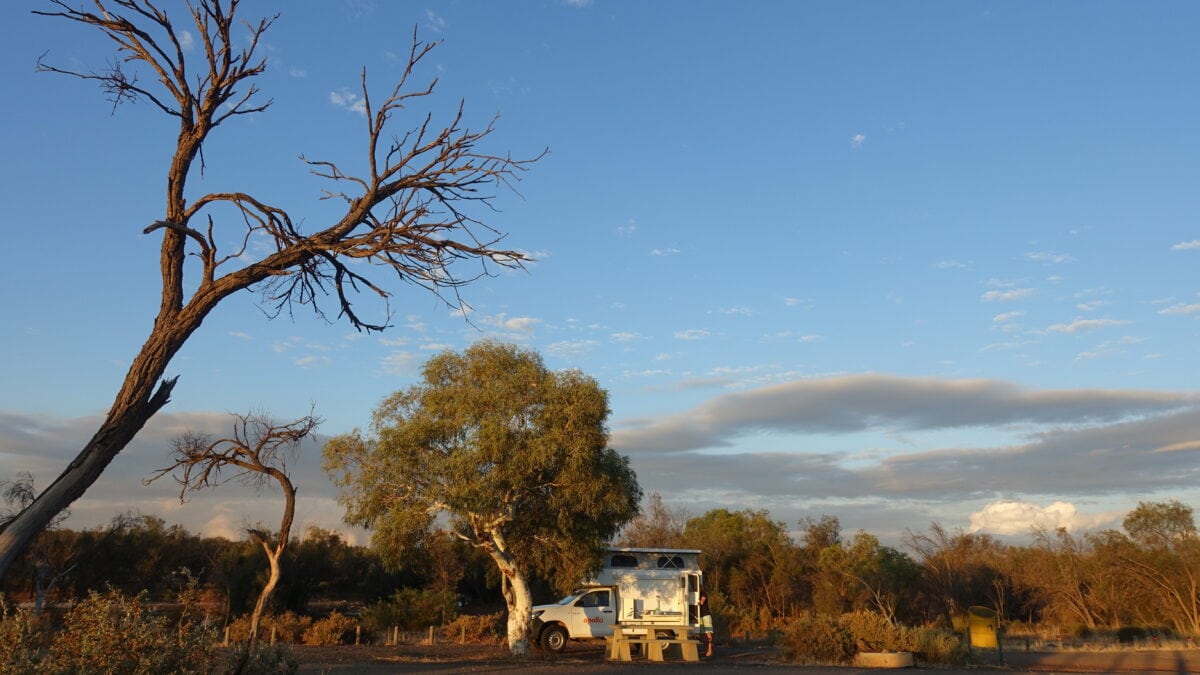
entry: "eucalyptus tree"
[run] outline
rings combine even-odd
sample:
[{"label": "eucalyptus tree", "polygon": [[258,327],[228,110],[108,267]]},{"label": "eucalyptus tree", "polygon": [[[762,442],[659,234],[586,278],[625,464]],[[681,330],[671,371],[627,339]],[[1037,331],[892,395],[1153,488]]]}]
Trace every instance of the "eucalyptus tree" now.
[{"label": "eucalyptus tree", "polygon": [[485,552],[499,570],[508,611],[508,646],[515,656],[529,653],[532,600],[528,580],[533,572],[565,588],[598,567],[605,546],[637,512],[641,491],[627,459],[607,447],[608,394],[593,379],[577,371],[550,372],[536,353],[501,343],[482,340],[461,353],[444,352],[424,364],[422,382],[385,399],[374,413],[371,436],[357,431],[331,439],[325,446],[325,468],[339,488],[347,522],[372,529],[372,543],[389,559],[398,563],[435,532],[445,532]]},{"label": "eucalyptus tree", "polygon": [[898,624],[902,607],[912,597],[914,588],[921,575],[921,569],[913,559],[906,554],[893,548],[881,545],[877,537],[860,530],[849,544],[840,542],[829,545],[819,553],[819,567],[830,578],[841,578],[844,582],[838,586],[846,592],[845,599],[856,609],[872,609],[880,613],[889,623]]},{"label": "eucalyptus tree", "polygon": [[[13,519],[0,526],[0,577],[38,532],[85,492],[155,413],[168,403],[178,377],[163,377],[174,357],[220,302],[246,289],[261,290],[266,311],[273,315],[305,305],[324,318],[321,307],[331,295],[338,315],[362,331],[384,330],[391,314],[389,285],[404,281],[432,291],[451,305],[459,305],[458,289],[497,266],[521,266],[525,254],[499,246],[503,235],[479,218],[491,213],[492,188],[510,185],[533,160],[486,152],[478,147],[493,131],[493,124],[474,130],[467,127],[461,103],[443,125],[418,112],[405,129],[394,130],[393,116],[413,110],[437,83],[409,86],[417,67],[436,45],[414,39],[397,83],[381,97],[372,97],[364,69],[361,74],[361,99],[365,115],[362,170],[355,171],[323,159],[302,159],[309,172],[328,182],[321,198],[343,203],[343,210],[310,226],[296,213],[245,191],[234,190],[197,194],[188,182],[200,170],[211,180],[223,158],[207,144],[213,132],[248,115],[263,116],[273,101],[263,98],[255,79],[266,70],[265,39],[276,17],[247,20],[239,16],[240,0],[195,0],[166,7],[148,0],[93,0],[77,9],[64,0],[44,0],[47,8],[34,13],[90,28],[107,38],[117,51],[99,70],[58,66],[39,60],[38,69],[97,83],[115,104],[140,101],[178,123],[175,139],[164,139],[165,197],[161,218],[138,229],[160,239],[160,302],[148,336],[138,350],[100,427],[59,476]],[[353,302],[363,292],[381,299],[381,319],[361,315]]]},{"label": "eucalyptus tree", "polygon": [[1162,618],[1173,623],[1179,632],[1200,637],[1200,532],[1195,524],[1192,508],[1174,499],[1163,502],[1142,502],[1125,517],[1123,524],[1127,537],[1113,532],[1102,533],[1095,538],[1101,546],[1100,553],[1105,558],[1114,559],[1136,585],[1154,600],[1153,605]]}]

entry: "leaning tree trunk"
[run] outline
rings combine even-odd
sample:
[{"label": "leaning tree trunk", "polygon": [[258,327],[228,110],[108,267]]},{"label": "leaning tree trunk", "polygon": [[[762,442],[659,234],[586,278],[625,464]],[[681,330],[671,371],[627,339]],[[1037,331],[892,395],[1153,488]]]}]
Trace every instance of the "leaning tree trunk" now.
[{"label": "leaning tree trunk", "polygon": [[294,517],[296,497],[296,489],[287,474],[274,468],[264,471],[279,482],[285,497],[285,506],[281,521],[277,544],[272,548],[269,537],[265,532],[250,530],[250,537],[258,542],[268,557],[270,569],[269,578],[260,594],[251,618],[250,634],[247,652],[254,646],[263,614],[281,578],[281,560],[289,539]]},{"label": "leaning tree trunk", "polygon": [[[119,398],[98,431],[59,477],[32,502],[0,530],[0,578],[40,532],[44,530],[55,517],[83,494],[98,478],[115,457],[134,437],[151,417],[168,402],[175,378],[164,380],[153,395],[129,401],[122,405]],[[127,385],[134,374],[132,369],[127,379]]]},{"label": "leaning tree trunk", "polygon": [[257,639],[262,617],[279,582],[281,575],[280,559],[282,551],[272,549],[267,541],[259,541],[268,557],[269,563],[269,579],[260,593],[251,617],[249,640],[249,645],[252,649]]},{"label": "leaning tree trunk", "polygon": [[83,494],[99,477],[117,455],[137,434],[151,417],[168,403],[177,378],[161,379],[170,361],[215,305],[215,301],[194,303],[181,310],[172,310],[164,303],[151,333],[127,373],[122,387],[100,428],[64,471],[22,511],[0,528],[0,579],[39,533],[44,530],[55,517]]}]

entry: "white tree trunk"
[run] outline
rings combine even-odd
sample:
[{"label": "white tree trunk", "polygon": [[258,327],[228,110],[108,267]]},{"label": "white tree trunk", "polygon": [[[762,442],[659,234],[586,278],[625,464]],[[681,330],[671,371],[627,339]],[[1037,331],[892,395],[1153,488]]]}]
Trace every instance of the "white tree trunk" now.
[{"label": "white tree trunk", "polygon": [[503,535],[496,532],[491,532],[492,541],[489,552],[502,575],[502,588],[508,612],[507,629],[507,636],[510,653],[515,656],[528,656],[531,648],[530,635],[532,612],[532,598],[528,584],[523,573],[505,546]]},{"label": "white tree trunk", "polygon": [[511,593],[505,596],[511,596],[511,600],[508,605],[508,613],[507,632],[510,651],[514,656],[527,656],[530,652],[530,627],[532,616],[532,599],[528,584],[519,570],[514,570],[514,575],[509,578]]}]

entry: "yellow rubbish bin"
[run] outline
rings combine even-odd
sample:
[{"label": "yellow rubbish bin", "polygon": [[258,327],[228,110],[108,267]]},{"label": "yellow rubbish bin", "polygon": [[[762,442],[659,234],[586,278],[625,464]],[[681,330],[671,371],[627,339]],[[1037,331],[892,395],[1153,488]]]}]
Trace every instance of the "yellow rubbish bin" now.
[{"label": "yellow rubbish bin", "polygon": [[971,647],[998,649],[999,645],[997,634],[997,627],[998,621],[996,611],[986,607],[978,606],[971,606],[968,611],[968,618],[969,638]]}]

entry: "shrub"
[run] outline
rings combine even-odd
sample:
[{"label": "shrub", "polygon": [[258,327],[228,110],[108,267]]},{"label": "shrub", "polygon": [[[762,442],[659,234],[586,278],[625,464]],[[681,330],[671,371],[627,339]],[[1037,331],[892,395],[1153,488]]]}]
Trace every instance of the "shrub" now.
[{"label": "shrub", "polygon": [[309,629],[303,633],[303,644],[311,646],[331,646],[342,644],[347,633],[354,628],[356,622],[351,618],[334,611],[327,617],[313,623]]},{"label": "shrub", "polygon": [[911,630],[901,625],[894,625],[878,612],[858,611],[842,615],[838,621],[851,635],[859,651],[914,651],[914,638]]},{"label": "shrub", "polygon": [[274,645],[265,645],[258,642],[248,656],[245,651],[245,644],[233,650],[226,660],[221,672],[243,675],[290,675],[298,671],[299,665],[289,646],[280,644]]},{"label": "shrub", "polygon": [[912,651],[925,663],[948,665],[963,665],[969,661],[969,649],[956,634],[936,628],[922,628],[912,628],[913,642]]},{"label": "shrub", "polygon": [[443,636],[447,639],[461,639],[466,642],[477,643],[498,643],[506,636],[505,615],[504,611],[493,614],[483,615],[460,615],[454,621],[443,628]]},{"label": "shrub", "polygon": [[1132,643],[1138,640],[1145,639],[1147,632],[1145,628],[1138,626],[1121,626],[1117,632],[1117,638],[1119,642],[1125,644]]},{"label": "shrub", "polygon": [[64,617],[62,630],[54,636],[50,651],[51,670],[62,672],[160,673],[207,673],[212,656],[214,636],[198,622],[188,620],[187,612],[174,627],[164,617],[152,615],[144,605],[145,593],[130,597],[111,590],[103,594],[92,592],[89,597],[70,608]]},{"label": "shrub", "polygon": [[783,658],[795,662],[830,663],[848,663],[858,651],[907,651],[918,655],[923,661],[933,664],[961,665],[968,661],[969,651],[954,633],[934,628],[911,628],[901,625],[894,625],[877,613],[860,611],[842,615],[837,619],[824,615],[802,618],[789,625],[778,638]]},{"label": "shrub", "polygon": [[404,630],[417,630],[433,625],[438,625],[454,620],[457,614],[456,597],[454,593],[433,591],[418,589],[401,589],[390,598],[376,603],[365,608],[362,614],[362,623],[367,631],[377,634],[386,634],[391,627],[397,626]]},{"label": "shrub", "polygon": [[850,632],[835,619],[826,615],[800,617],[789,625],[783,632],[780,638],[781,655],[791,662],[806,662],[836,664],[848,663],[856,652],[854,639]]},{"label": "shrub", "polygon": [[44,646],[38,637],[47,633],[39,625],[47,622],[39,617],[19,608],[10,608],[0,595],[0,672],[18,675],[33,674],[38,672]]},{"label": "shrub", "polygon": [[[275,642],[298,644],[302,641],[303,636],[312,624],[312,618],[289,611],[276,615],[267,615],[261,618],[258,634],[258,639],[264,642],[269,642],[274,630]],[[229,624],[229,641],[234,642],[243,642],[249,639],[249,635],[251,615],[247,614],[240,617]]]}]

